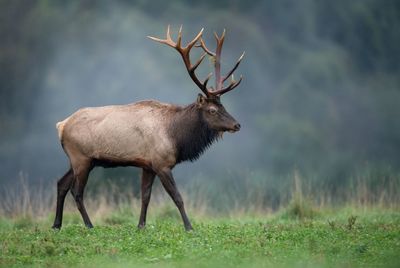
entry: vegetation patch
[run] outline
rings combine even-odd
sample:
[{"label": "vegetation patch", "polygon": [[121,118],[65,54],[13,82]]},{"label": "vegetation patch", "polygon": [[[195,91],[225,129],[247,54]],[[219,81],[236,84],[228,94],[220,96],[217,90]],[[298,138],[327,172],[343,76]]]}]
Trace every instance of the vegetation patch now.
[{"label": "vegetation patch", "polygon": [[59,231],[50,230],[51,220],[23,222],[4,218],[0,220],[0,266],[4,267],[30,265],[66,267],[72,265],[80,265],[94,267],[124,267],[128,266],[149,267],[274,267],[283,267],[295,265],[308,266],[397,266],[400,252],[400,214],[392,211],[369,210],[365,212],[354,214],[357,210],[353,208],[336,211],[323,211],[312,219],[295,219],[283,218],[279,212],[276,216],[239,219],[228,219],[224,218],[200,220],[194,223],[195,230],[191,232],[184,231],[181,221],[172,217],[165,217],[161,219],[151,219],[145,230],[138,230],[133,222],[122,221],[115,224],[97,222],[95,229],[87,229],[82,224],[68,223]]}]

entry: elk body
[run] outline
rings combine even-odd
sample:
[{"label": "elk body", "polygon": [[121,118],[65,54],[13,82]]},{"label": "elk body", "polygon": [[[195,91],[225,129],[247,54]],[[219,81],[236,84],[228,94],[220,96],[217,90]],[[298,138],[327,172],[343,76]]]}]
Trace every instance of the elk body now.
[{"label": "elk body", "polygon": [[[80,109],[62,122],[57,123],[58,134],[64,150],[70,161],[70,168],[57,184],[57,202],[56,215],[53,228],[61,229],[64,202],[67,192],[71,191],[85,224],[89,228],[93,227],[85,208],[83,201],[84,190],[90,171],[96,166],[110,167],[123,166],[134,166],[142,168],[141,185],[141,193],[142,203],[138,228],[144,228],[146,221],[147,208],[150,200],[152,185],[156,175],[160,178],[161,183],[179,209],[186,230],[193,229],[186,214],[182,198],[177,188],[171,171],[177,163],[188,160],[193,161],[225,131],[234,132],[240,130],[240,125],[225,109],[220,100],[220,96],[238,86],[241,80],[237,81],[232,80],[228,86],[224,87],[224,81],[228,79],[238,66],[243,56],[238,61],[231,71],[223,78],[220,74],[220,58],[224,34],[219,38],[216,34],[217,48],[215,53],[209,50],[202,39],[202,31],[185,47],[181,47],[181,28],[176,43],[172,41],[168,27],[166,40],[149,37],[158,42],[166,44],[176,49],[181,55],[190,76],[205,95],[199,94],[195,102],[185,107],[149,100],[126,105],[120,105]],[[215,70],[216,88],[206,88],[210,76],[203,82],[199,81],[194,72],[207,54],[215,58]],[[189,52],[194,46],[202,48],[205,52],[193,66],[190,61]]]}]

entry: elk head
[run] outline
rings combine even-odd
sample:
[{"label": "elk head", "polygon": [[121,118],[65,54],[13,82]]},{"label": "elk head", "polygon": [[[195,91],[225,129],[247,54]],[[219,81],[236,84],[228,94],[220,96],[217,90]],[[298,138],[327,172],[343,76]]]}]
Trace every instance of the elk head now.
[{"label": "elk head", "polygon": [[[225,29],[220,37],[215,33],[214,33],[217,43],[216,51],[214,52],[208,49],[202,37],[203,29],[197,34],[198,35],[183,48],[181,44],[182,36],[182,25],[180,28],[178,34],[178,38],[176,42],[172,40],[170,32],[170,25],[167,29],[166,39],[161,39],[149,36],[148,37],[153,40],[160,43],[165,44],[177,50],[182,57],[185,66],[191,78],[204,94],[205,95],[199,94],[196,103],[197,106],[201,111],[203,119],[210,128],[221,133],[225,131],[234,132],[240,130],[240,125],[225,109],[220,100],[221,96],[237,87],[242,82],[242,75],[238,81],[234,80],[233,74],[239,65],[244,56],[244,51],[232,69],[224,76],[221,75],[221,53],[225,35]],[[213,58],[215,70],[215,88],[207,86],[212,74],[211,72],[202,83],[195,74],[195,71],[207,55],[211,56]],[[204,52],[194,65],[192,64],[190,58],[190,52],[193,47],[197,47],[202,48]],[[224,86],[225,81],[230,78],[231,76],[231,81],[229,85],[225,87]]]}]

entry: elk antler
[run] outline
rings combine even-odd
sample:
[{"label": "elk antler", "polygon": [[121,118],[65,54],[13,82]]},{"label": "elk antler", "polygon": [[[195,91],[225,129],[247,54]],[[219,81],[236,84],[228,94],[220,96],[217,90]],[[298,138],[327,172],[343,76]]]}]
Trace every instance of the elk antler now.
[{"label": "elk antler", "polygon": [[194,65],[191,64],[190,59],[190,54],[189,56],[190,51],[202,35],[203,29],[199,32],[195,38],[185,47],[181,47],[182,31],[182,25],[180,28],[178,34],[178,39],[176,43],[171,39],[170,33],[170,27],[168,24],[166,39],[161,39],[149,36],[147,37],[155,41],[165,44],[174,48],[179,52],[182,57],[187,70],[190,76],[195,83],[203,92],[207,97],[211,97],[207,89],[207,84],[212,74],[209,74],[207,78],[205,79],[203,83],[196,77],[195,72],[196,68],[200,65],[207,53],[204,53]]},{"label": "elk antler", "polygon": [[[242,75],[238,81],[235,81],[232,74],[236,70],[244,56],[244,52],[238,60],[234,67],[228,72],[226,76],[221,77],[221,71],[220,62],[222,47],[225,35],[225,29],[220,38],[215,32],[217,43],[216,53],[213,52],[207,48],[202,38],[203,28],[201,30],[193,40],[185,47],[181,47],[182,31],[182,26],[180,27],[176,44],[172,39],[170,33],[170,27],[168,24],[166,39],[161,39],[149,36],[147,37],[155,41],[165,44],[174,48],[179,52],[182,57],[187,70],[191,78],[207,97],[218,97],[225,93],[234,89],[242,82]],[[215,74],[216,88],[214,89],[210,87],[211,91],[207,88],[207,84],[212,74],[211,72],[204,81],[203,83],[195,76],[195,71],[207,54],[215,58]],[[193,66],[190,61],[190,50],[194,47],[192,46],[200,47],[205,51]],[[227,87],[223,87],[224,82],[232,75],[232,81]],[[200,44],[196,45],[199,40]]]}]

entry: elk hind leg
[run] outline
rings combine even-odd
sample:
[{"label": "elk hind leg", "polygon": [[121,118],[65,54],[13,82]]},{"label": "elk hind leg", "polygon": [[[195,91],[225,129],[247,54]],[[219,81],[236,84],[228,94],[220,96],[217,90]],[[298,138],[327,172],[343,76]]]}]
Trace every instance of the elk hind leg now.
[{"label": "elk hind leg", "polygon": [[60,229],[62,224],[63,211],[64,203],[66,195],[70,189],[71,188],[71,184],[73,180],[73,172],[71,168],[70,168],[62,178],[58,181],[57,186],[57,203],[56,214],[54,222],[52,228],[55,229]]},{"label": "elk hind leg", "polygon": [[88,159],[87,161],[83,161],[81,162],[77,165],[73,167],[74,171],[74,178],[71,189],[71,192],[75,200],[78,209],[81,215],[85,225],[89,228],[93,228],[93,226],[91,222],[83,202],[84,189],[86,185],[88,178],[90,172],[92,168],[91,162]]}]

